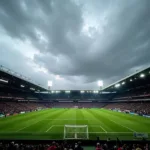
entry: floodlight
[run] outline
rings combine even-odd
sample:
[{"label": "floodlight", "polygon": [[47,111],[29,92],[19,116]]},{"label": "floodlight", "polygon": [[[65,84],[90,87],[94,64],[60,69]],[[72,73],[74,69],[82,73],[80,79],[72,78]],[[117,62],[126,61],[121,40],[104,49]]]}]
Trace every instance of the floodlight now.
[{"label": "floodlight", "polygon": [[8,80],[0,79],[0,82],[8,83]]},{"label": "floodlight", "polygon": [[145,74],[140,74],[140,77],[143,78],[145,77]]},{"label": "floodlight", "polygon": [[20,87],[24,88],[25,86],[24,85],[20,85]]},{"label": "floodlight", "polygon": [[48,87],[52,87],[52,81],[48,80]]},{"label": "floodlight", "polygon": [[66,91],[64,92],[69,94],[70,92],[71,91]]},{"label": "floodlight", "polygon": [[80,93],[85,93],[85,91],[80,91]]},{"label": "floodlight", "polygon": [[132,79],[130,79],[130,82],[132,82]]},{"label": "floodlight", "polygon": [[29,89],[34,91],[35,89],[36,88],[31,88]]},{"label": "floodlight", "polygon": [[122,82],[122,85],[126,84],[124,83],[126,82]]},{"label": "floodlight", "polygon": [[97,94],[99,91],[93,91],[93,93]]},{"label": "floodlight", "polygon": [[116,88],[120,87],[120,84],[119,83],[115,85]]},{"label": "floodlight", "polygon": [[101,87],[103,87],[103,81],[101,80],[98,81],[98,86]]}]

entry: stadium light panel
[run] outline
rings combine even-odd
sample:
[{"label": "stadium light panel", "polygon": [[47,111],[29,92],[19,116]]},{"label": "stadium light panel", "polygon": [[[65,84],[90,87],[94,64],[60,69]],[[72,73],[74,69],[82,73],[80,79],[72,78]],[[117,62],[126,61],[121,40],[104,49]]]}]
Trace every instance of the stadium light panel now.
[{"label": "stadium light panel", "polygon": [[33,88],[31,88],[29,89],[34,91],[36,89]]},{"label": "stadium light panel", "polygon": [[0,82],[8,83],[8,80],[0,79]]},{"label": "stadium light panel", "polygon": [[116,88],[119,88],[120,86],[119,82],[118,84],[115,85]]},{"label": "stadium light panel", "polygon": [[24,88],[25,86],[24,85],[20,85],[20,87]]},{"label": "stadium light panel", "polygon": [[97,91],[93,91],[93,93],[97,94],[99,92]]},{"label": "stadium light panel", "polygon": [[69,91],[65,91],[65,93],[69,94],[71,92]]},{"label": "stadium light panel", "polygon": [[103,87],[103,81],[101,80],[98,81],[98,86],[101,87]]},{"label": "stadium light panel", "polygon": [[143,78],[145,77],[145,74],[140,74],[140,77]]},{"label": "stadium light panel", "polygon": [[130,79],[130,83],[131,82],[134,80]]},{"label": "stadium light panel", "polygon": [[82,94],[86,92],[84,91],[80,91],[81,94],[82,92]]},{"label": "stadium light panel", "polygon": [[49,80],[48,83],[48,87],[52,87],[52,81]]},{"label": "stadium light panel", "polygon": [[126,84],[124,83],[126,82],[122,82],[122,85]]}]

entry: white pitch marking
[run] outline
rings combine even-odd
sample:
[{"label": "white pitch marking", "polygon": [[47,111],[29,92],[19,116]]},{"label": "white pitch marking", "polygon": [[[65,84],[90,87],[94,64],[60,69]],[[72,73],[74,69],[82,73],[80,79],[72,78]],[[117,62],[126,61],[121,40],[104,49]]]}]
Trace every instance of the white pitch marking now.
[{"label": "white pitch marking", "polygon": [[126,128],[131,131],[136,132],[136,131],[128,127],[121,124],[117,123],[114,121],[110,119],[109,118],[110,121],[123,127]]},{"label": "white pitch marking", "polygon": [[45,131],[47,132],[52,129],[52,128],[56,126],[56,127],[59,126],[65,126],[63,125],[51,125],[53,126],[49,126],[51,127]]},{"label": "white pitch marking", "polygon": [[29,125],[22,128],[16,131],[17,132],[18,132],[24,129],[29,127],[34,124],[35,124],[39,122],[44,120],[39,120],[41,121],[38,121]]},{"label": "white pitch marking", "polygon": [[108,132],[100,125],[99,125],[102,130],[105,131],[106,134]]},{"label": "white pitch marking", "polygon": [[101,129],[105,131],[106,134],[107,132],[100,124]]},{"label": "white pitch marking", "polygon": [[47,132],[53,128],[55,126],[53,125],[51,126],[49,126],[51,127],[47,129],[46,132]]},{"label": "white pitch marking", "polygon": [[89,125],[92,126],[96,126],[101,128],[104,132],[102,133],[106,132],[104,133],[109,133],[100,125]]},{"label": "white pitch marking", "polygon": [[[130,133],[134,133],[132,132],[107,132],[107,134],[111,133],[118,134]],[[23,133],[30,133],[34,134],[35,133],[39,133],[39,134],[44,132],[20,132]],[[15,133],[11,131],[12,132],[1,132],[0,130],[0,134],[4,133],[2,134],[7,133]],[[106,133],[104,132],[87,132],[90,133]],[[144,132],[146,131],[142,132],[137,132],[140,133],[146,133],[150,134],[150,132]],[[78,132],[81,133],[86,133],[84,132]],[[54,126],[55,126],[55,125],[54,124]],[[74,132],[73,131],[73,133],[74,133]]]},{"label": "white pitch marking", "polygon": [[57,120],[55,121],[59,120],[57,121],[61,120],[59,121],[68,120],[82,120],[91,121],[93,120],[87,119],[42,119],[45,120]]},{"label": "white pitch marking", "polygon": [[[107,132],[109,135],[109,133],[118,134],[122,134],[127,133],[125,134],[132,133],[134,132]],[[91,133],[106,133],[104,132],[88,132]]]}]

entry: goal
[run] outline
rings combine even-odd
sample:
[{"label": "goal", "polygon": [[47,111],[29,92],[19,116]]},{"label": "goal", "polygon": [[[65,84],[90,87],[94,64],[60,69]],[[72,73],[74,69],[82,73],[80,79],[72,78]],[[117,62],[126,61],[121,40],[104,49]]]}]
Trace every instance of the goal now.
[{"label": "goal", "polygon": [[64,125],[64,139],[88,139],[89,138],[88,129],[88,125]]}]

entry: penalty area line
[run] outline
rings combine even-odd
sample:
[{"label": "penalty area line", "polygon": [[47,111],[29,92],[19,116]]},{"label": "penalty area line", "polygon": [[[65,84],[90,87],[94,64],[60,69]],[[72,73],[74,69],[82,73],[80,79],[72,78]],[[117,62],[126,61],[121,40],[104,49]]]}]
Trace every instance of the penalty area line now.
[{"label": "penalty area line", "polygon": [[108,132],[100,125],[99,125],[102,130],[106,133]]},{"label": "penalty area line", "polygon": [[130,134],[134,132],[106,132],[108,133],[104,132],[87,132],[90,133],[99,133],[112,134]]},{"label": "penalty area line", "polygon": [[38,121],[29,125],[22,128],[16,131],[17,132],[21,131],[22,130],[31,126],[41,121],[43,121],[44,120],[40,120],[40,121]]},{"label": "penalty area line", "polygon": [[109,118],[110,121],[116,124],[128,129],[129,130],[133,132],[137,132],[136,131],[128,127],[121,124],[117,123],[114,121],[110,119]]},{"label": "penalty area line", "polygon": [[51,127],[47,129],[46,132],[47,132],[53,128],[55,126],[53,125],[51,126],[49,126]]},{"label": "penalty area line", "polygon": [[63,121],[68,120],[77,120],[75,119],[44,119],[46,122],[47,120],[54,121],[62,121],[65,120]]},{"label": "penalty area line", "polygon": [[65,125],[53,125],[49,127],[45,132],[47,132],[52,129],[52,128],[56,126],[56,127],[63,126]]},{"label": "penalty area line", "polygon": [[100,127],[104,132],[102,133],[109,133],[100,125],[90,125],[91,127],[94,126],[92,127],[96,126],[94,127]]}]

